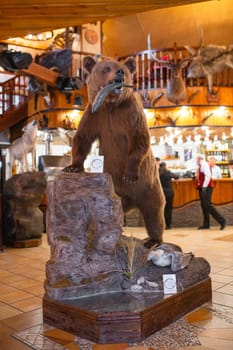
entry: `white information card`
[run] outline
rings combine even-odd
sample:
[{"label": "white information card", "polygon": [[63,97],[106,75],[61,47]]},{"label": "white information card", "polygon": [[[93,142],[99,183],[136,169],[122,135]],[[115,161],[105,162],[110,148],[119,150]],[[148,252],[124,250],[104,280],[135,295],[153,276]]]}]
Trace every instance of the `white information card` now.
[{"label": "white information card", "polygon": [[163,280],[164,294],[176,294],[177,292],[177,286],[176,275],[174,274],[164,274],[163,276]]},{"label": "white information card", "polygon": [[104,156],[90,156],[90,164],[89,162],[90,172],[93,173],[103,173],[104,165]]}]

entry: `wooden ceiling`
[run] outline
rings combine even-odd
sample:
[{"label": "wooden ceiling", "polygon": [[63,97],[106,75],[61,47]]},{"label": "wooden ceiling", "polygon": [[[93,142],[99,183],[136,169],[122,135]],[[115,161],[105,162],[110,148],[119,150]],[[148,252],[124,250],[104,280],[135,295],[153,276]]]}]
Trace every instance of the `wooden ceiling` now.
[{"label": "wooden ceiling", "polygon": [[84,23],[93,22],[99,20],[103,20],[157,9],[201,2],[204,0],[131,0],[127,1],[123,0],[63,0],[38,0],[34,1],[30,0],[1,0],[0,9],[0,40],[6,39],[10,37],[17,37],[26,35],[30,33],[36,33],[58,28],[80,25]]}]

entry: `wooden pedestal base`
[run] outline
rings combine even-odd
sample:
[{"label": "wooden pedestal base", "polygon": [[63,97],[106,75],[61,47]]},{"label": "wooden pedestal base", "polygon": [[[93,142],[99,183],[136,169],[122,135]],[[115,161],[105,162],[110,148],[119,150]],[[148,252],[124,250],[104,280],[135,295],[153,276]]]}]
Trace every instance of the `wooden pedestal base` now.
[{"label": "wooden pedestal base", "polygon": [[47,323],[61,329],[75,334],[81,337],[86,338],[98,343],[109,343],[132,342],[140,341],[149,336],[156,331],[164,327],[206,302],[211,300],[212,295],[211,290],[211,280],[208,278],[188,288],[183,291],[171,296],[158,295],[146,293],[143,294],[120,292],[104,294],[81,298],[73,300],[57,301],[49,299],[45,296],[43,299],[43,320]]},{"label": "wooden pedestal base", "polygon": [[15,248],[25,248],[36,247],[42,244],[42,240],[41,238],[37,238],[35,239],[31,239],[25,240],[15,241],[11,243],[11,246]]}]

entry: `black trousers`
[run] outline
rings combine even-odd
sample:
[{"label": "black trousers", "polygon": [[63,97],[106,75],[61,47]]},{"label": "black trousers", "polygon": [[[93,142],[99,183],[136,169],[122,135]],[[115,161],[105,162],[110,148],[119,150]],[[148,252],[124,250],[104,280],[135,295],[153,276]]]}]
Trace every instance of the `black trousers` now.
[{"label": "black trousers", "polygon": [[173,200],[174,194],[171,192],[166,193],[165,191],[166,204],[164,210],[164,214],[166,226],[167,227],[169,228],[171,226],[172,222],[172,216]]},{"label": "black trousers", "polygon": [[203,190],[199,189],[199,193],[203,215],[203,226],[205,227],[209,227],[210,225],[210,214],[220,225],[224,223],[225,221],[224,217],[220,214],[212,204],[211,201],[213,190],[213,188],[211,187],[207,187],[206,191],[201,191]]}]

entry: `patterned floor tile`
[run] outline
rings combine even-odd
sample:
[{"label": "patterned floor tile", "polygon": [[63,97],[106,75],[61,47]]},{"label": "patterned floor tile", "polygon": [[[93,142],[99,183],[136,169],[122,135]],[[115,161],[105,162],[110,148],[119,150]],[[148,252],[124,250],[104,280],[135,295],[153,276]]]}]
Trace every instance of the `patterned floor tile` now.
[{"label": "patterned floor tile", "polygon": [[200,340],[203,346],[208,347],[212,350],[232,350],[233,348],[233,342],[231,341],[221,339],[206,337],[199,337]]},{"label": "patterned floor tile", "polygon": [[31,296],[30,298],[25,299],[17,301],[13,303],[12,302],[13,307],[17,308],[18,310],[26,312],[31,311],[36,309],[41,308],[42,304],[42,300],[40,298]]},{"label": "patterned floor tile", "polygon": [[221,270],[219,273],[219,274],[229,276],[233,276],[233,267],[229,269],[227,269]]},{"label": "patterned floor tile", "polygon": [[63,350],[64,348],[63,346],[49,339],[42,334],[51,327],[48,327],[50,326],[44,324],[44,325],[35,326],[20,332],[14,335],[15,338],[18,339],[28,345],[33,349],[38,350]]},{"label": "patterned floor tile", "polygon": [[73,342],[66,345],[66,350],[81,350],[79,346]]},{"label": "patterned floor tile", "polygon": [[233,234],[229,234],[231,235],[227,235],[219,238],[216,238],[216,240],[225,241],[233,241]]},{"label": "patterned floor tile", "polygon": [[13,303],[18,301],[21,300],[26,299],[32,296],[30,294],[23,291],[22,291],[15,289],[15,290],[3,295],[0,295],[0,301],[7,303],[12,305]]},{"label": "patterned floor tile", "polygon": [[201,329],[197,327],[193,326],[186,321],[184,317],[175,322],[159,331],[154,334],[138,344],[131,344],[134,345],[141,345],[150,346],[153,348],[158,349],[162,348],[166,350],[174,349],[178,349],[179,347],[192,345],[196,346],[201,344],[197,336]]},{"label": "patterned floor tile", "polygon": [[0,320],[2,320],[12,317],[16,315],[18,315],[22,313],[23,312],[13,307],[6,305],[2,306],[0,306]]},{"label": "patterned floor tile", "polygon": [[128,347],[123,350],[157,350],[153,348],[152,347],[142,346],[141,346],[135,346],[131,347]]},{"label": "patterned floor tile", "polygon": [[45,337],[49,338],[54,341],[64,346],[72,342],[74,342],[75,336],[69,333],[62,330],[56,329],[48,329],[50,330],[46,330],[43,334]]},{"label": "patterned floor tile", "polygon": [[204,330],[201,334],[200,332],[200,337],[207,337],[221,339],[233,342],[233,325],[231,329],[210,329]]},{"label": "patterned floor tile", "polygon": [[213,294],[213,301],[217,304],[233,307],[233,295],[230,295],[217,292],[219,291],[214,291]]},{"label": "patterned floor tile", "polygon": [[212,319],[212,313],[209,309],[205,308],[201,308],[193,312],[186,316],[186,320],[190,323],[194,323],[208,320]]},{"label": "patterned floor tile", "polygon": [[[92,348],[94,349],[92,350],[126,350],[124,349],[128,348],[128,344],[127,343],[124,343],[120,344],[94,344]],[[131,349],[133,349],[132,347]],[[145,350],[147,350],[146,348]]]},{"label": "patterned floor tile", "polygon": [[[180,245],[184,251],[191,251],[197,256],[203,256],[211,263],[214,307],[210,304],[202,306],[208,311],[196,313],[194,312],[189,315],[189,319],[178,320],[176,324],[170,325],[168,329],[162,330],[147,338],[142,345],[149,346],[157,350],[191,349],[198,350],[216,349],[220,350],[233,349],[231,340],[214,338],[213,343],[208,336],[200,336],[200,332],[213,329],[230,330],[233,326],[233,296],[231,292],[233,284],[233,246],[230,241],[233,231],[233,227],[227,226],[223,233],[213,227],[207,232],[200,232],[193,228],[182,228],[165,231],[164,240]],[[1,256],[0,263],[0,300],[3,295],[8,299],[0,302],[0,316],[2,307],[8,307],[15,312],[20,312],[15,316],[11,317],[7,311],[2,313],[2,324],[7,327],[12,328],[12,332],[20,332],[42,323],[42,317],[41,310],[37,309],[29,312],[22,312],[13,306],[25,308],[31,307],[27,301],[35,296],[43,296],[44,292],[43,286],[45,275],[45,263],[49,259],[50,249],[47,243],[47,237],[43,234],[43,242],[41,246],[33,248],[23,249],[8,248]],[[64,345],[59,344],[59,339],[46,337],[41,334],[35,345],[22,343],[12,337],[0,350],[27,349],[45,350],[64,349]],[[92,350],[93,343],[75,336],[74,340],[63,344],[70,350]],[[125,235],[132,235],[142,239],[146,237],[144,228],[132,228],[125,228]],[[15,295],[8,297],[11,292],[25,292],[14,301]],[[28,279],[29,283],[24,285],[19,281]],[[36,284],[31,284],[29,280],[34,280]],[[31,334],[31,341],[36,338]]]},{"label": "patterned floor tile", "polygon": [[[210,302],[199,309],[191,313],[185,318],[180,319],[152,335],[140,343],[134,343],[130,344],[130,349],[134,346],[138,346],[151,347],[156,350],[178,350],[187,349],[206,350],[210,349],[232,350],[233,340],[233,308],[219,305],[211,305]],[[35,350],[78,350],[106,350],[101,344],[95,344],[88,340],[78,337],[66,332],[56,329],[46,324],[42,325],[41,324],[16,333],[14,336]],[[223,326],[215,329],[208,326],[208,322],[213,322]],[[216,339],[216,344],[210,339]],[[112,344],[111,350],[115,349]],[[223,347],[220,346],[222,340]]]},{"label": "patterned floor tile", "polygon": [[233,282],[233,276],[227,276],[219,274],[212,274],[211,277],[213,281],[222,283],[229,284],[229,283]]},{"label": "patterned floor tile", "polygon": [[226,294],[233,295],[233,285],[227,284],[229,285],[226,285],[217,289],[218,292]]}]

